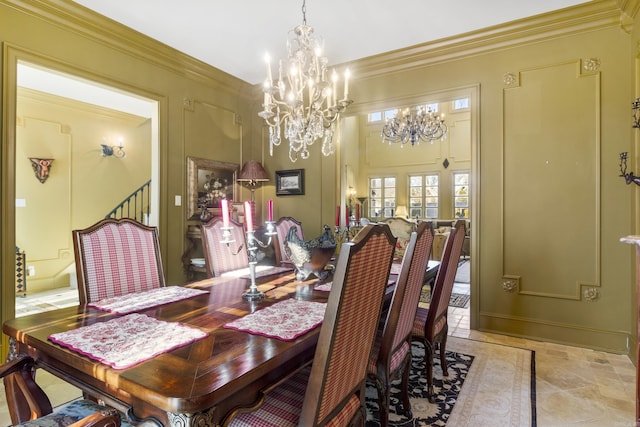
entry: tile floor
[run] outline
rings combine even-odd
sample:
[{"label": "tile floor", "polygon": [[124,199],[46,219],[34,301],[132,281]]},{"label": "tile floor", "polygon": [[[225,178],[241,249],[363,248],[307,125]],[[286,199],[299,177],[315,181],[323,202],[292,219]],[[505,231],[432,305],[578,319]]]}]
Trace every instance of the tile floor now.
[{"label": "tile floor", "polygon": [[[555,344],[474,331],[469,330],[469,308],[449,308],[449,334],[457,337],[497,343],[534,350],[536,363],[536,389],[537,427],[602,427],[635,427],[635,368],[627,356]],[[67,288],[17,299],[16,312],[18,316],[25,315],[31,312],[77,304],[77,289]],[[78,397],[81,392],[44,372],[40,372],[38,379],[56,405]],[[0,390],[0,426],[6,426],[10,424],[3,390]],[[453,292],[460,293],[469,292],[469,284],[457,283]]]}]

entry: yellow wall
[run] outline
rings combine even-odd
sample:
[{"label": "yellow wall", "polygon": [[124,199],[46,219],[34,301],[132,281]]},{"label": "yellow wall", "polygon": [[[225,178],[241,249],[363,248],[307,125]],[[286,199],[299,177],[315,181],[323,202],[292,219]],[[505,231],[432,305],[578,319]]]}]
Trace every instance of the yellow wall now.
[{"label": "yellow wall", "polygon": [[[618,176],[618,152],[631,150],[630,104],[636,94],[634,73],[638,36],[620,27],[622,13],[614,0],[596,0],[560,12],[360,60],[349,65],[353,78],[349,114],[358,115],[377,105],[395,107],[397,100],[475,87],[471,122],[472,220],[472,327],[481,329],[627,353],[627,338],[634,342],[633,249],[619,242],[620,237],[637,232],[632,190]],[[271,177],[278,170],[304,168],[307,188],[304,196],[276,197],[273,180],[255,192],[258,207],[273,197],[275,216],[293,215],[302,221],[308,238],[320,233],[322,224],[334,224],[335,205],[345,203],[341,188],[346,186],[346,165],[354,143],[363,144],[363,132],[348,128],[348,135],[358,134],[358,142],[343,136],[335,156],[322,158],[319,145],[312,147],[311,159],[292,164],[284,147],[277,148],[270,158],[267,132],[258,116],[261,90],[102,19],[67,1],[38,2],[26,12],[21,1],[0,1],[0,39],[4,48],[1,174],[2,191],[0,272],[3,285],[13,280],[15,136],[14,88],[16,59],[27,59],[117,86],[160,102],[161,207],[160,212],[160,235],[168,283],[179,283],[184,279],[180,258],[185,247],[184,232],[194,222],[186,220],[186,208],[173,205],[175,195],[186,197],[186,156],[191,156],[237,163],[253,158],[264,162]],[[12,289],[3,286],[1,319],[13,317]],[[505,279],[516,278],[516,289],[505,286]],[[242,190],[242,200],[248,199],[248,190]],[[349,120],[343,126],[358,126]],[[42,10],[47,19],[36,17]]]},{"label": "yellow wall", "polygon": [[[638,42],[620,25],[623,14],[614,1],[594,1],[556,13],[360,60],[348,65],[354,77],[351,93],[354,102],[347,114],[360,115],[379,107],[395,108],[399,101],[428,98],[463,88],[478,88],[473,100],[476,117],[471,116],[472,226],[472,328],[627,353],[635,341],[632,249],[619,242],[619,238],[635,231],[630,189],[618,175],[618,152],[630,150],[631,133],[630,106],[634,91],[630,50]],[[410,167],[388,153],[387,170],[404,175]],[[352,166],[348,157],[337,160],[338,181],[347,189],[344,165]],[[351,134],[362,148],[375,136],[360,128]],[[304,198],[297,207],[297,216],[311,216]],[[434,156],[426,155],[423,164],[412,166],[420,169],[435,166]],[[330,204],[321,206],[324,217],[331,218],[334,207]],[[360,180],[368,174],[361,161],[358,165]],[[316,150],[309,165],[314,166],[320,154]],[[335,205],[342,200],[339,191],[334,199]],[[366,158],[368,153],[360,151],[354,154]]]}]

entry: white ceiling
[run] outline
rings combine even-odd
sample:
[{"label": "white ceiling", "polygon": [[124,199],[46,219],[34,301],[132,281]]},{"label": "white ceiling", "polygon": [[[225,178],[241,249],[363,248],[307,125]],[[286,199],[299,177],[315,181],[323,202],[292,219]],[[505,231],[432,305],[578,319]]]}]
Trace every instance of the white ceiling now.
[{"label": "white ceiling", "polygon": [[[265,77],[266,70],[263,59],[267,51],[274,60],[285,57],[288,32],[302,22],[302,0],[240,0],[223,2],[219,0],[111,0],[74,0],[80,4],[252,84],[261,83]],[[396,1],[365,0],[308,0],[306,7],[306,23],[313,27],[316,35],[324,39],[329,65],[343,64],[361,58],[519,19],[587,2],[583,0],[403,0]]]}]

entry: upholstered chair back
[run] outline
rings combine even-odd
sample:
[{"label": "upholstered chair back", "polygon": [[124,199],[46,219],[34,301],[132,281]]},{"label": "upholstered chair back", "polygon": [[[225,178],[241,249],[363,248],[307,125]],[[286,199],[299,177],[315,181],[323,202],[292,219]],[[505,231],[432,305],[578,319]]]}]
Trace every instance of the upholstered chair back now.
[{"label": "upholstered chair back", "polygon": [[226,272],[250,267],[249,266],[246,239],[243,225],[231,219],[229,220],[230,234],[230,239],[234,241],[228,244],[222,243],[224,239],[223,221],[221,217],[216,217],[201,225],[201,236],[205,261],[206,270],[209,277],[219,276]]},{"label": "upholstered chair back", "polygon": [[145,291],[165,286],[165,282],[159,245],[157,228],[148,226],[129,218],[117,219],[110,218],[102,220],[90,227],[72,232],[73,238],[80,303],[84,304],[98,301],[104,298]]},{"label": "upholstered chair back", "polygon": [[274,241],[275,260],[277,265],[284,263],[293,263],[288,256],[285,248],[286,242],[286,237],[291,227],[296,227],[296,232],[300,240],[304,240],[304,237],[301,222],[292,217],[280,217],[275,225],[276,233]]}]

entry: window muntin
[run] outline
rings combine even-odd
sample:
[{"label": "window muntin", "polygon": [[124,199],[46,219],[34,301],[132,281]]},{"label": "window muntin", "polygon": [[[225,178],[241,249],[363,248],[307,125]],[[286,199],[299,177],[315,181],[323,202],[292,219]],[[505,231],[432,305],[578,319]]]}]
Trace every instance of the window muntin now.
[{"label": "window muntin", "polygon": [[453,174],[454,192],[453,191],[454,202],[454,211],[453,213],[455,218],[469,218],[469,184],[470,174],[467,172],[457,172]]},{"label": "window muntin", "polygon": [[394,216],[396,204],[396,177],[375,177],[369,179],[369,192],[370,198],[369,211],[368,213],[370,218],[390,217]]},{"label": "window muntin", "polygon": [[409,178],[409,216],[412,218],[437,218],[439,209],[438,191],[439,179],[439,175],[411,175]]}]

